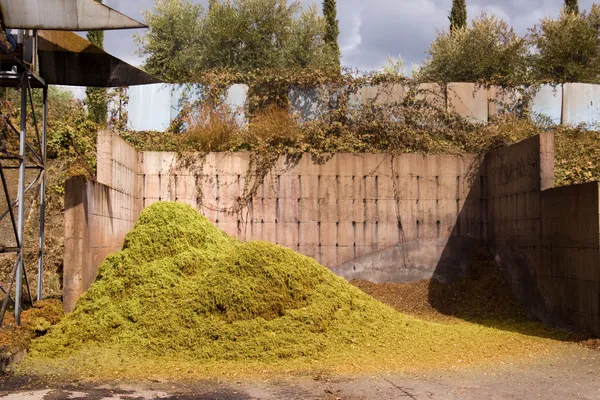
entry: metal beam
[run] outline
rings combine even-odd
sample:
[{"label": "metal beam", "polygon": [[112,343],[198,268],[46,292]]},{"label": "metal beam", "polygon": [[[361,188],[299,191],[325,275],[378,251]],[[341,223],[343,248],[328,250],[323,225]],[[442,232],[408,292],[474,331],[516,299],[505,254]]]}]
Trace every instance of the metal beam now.
[{"label": "metal beam", "polygon": [[[46,185],[46,172],[44,169],[40,189],[40,231],[38,257],[38,271],[37,294],[37,302],[43,299],[43,266],[45,246],[45,213],[46,201],[45,197]],[[46,166],[47,142],[47,113],[48,109],[47,105],[48,97],[48,88],[43,88],[43,102],[42,125],[42,139],[41,148],[43,165]]]},{"label": "metal beam", "polygon": [[91,0],[0,0],[0,8],[2,12],[5,27],[17,29],[36,29],[82,31],[95,30],[130,29],[146,28],[147,26],[101,3]]},{"label": "metal beam", "polygon": [[24,200],[25,178],[25,167],[26,137],[27,105],[26,74],[23,74],[21,90],[21,116],[20,147],[20,164],[18,190],[18,218],[17,222],[18,232],[18,239],[21,250],[17,257],[17,265],[15,289],[15,323],[20,326],[21,318],[22,286],[24,266],[23,259],[23,243],[25,198]]}]

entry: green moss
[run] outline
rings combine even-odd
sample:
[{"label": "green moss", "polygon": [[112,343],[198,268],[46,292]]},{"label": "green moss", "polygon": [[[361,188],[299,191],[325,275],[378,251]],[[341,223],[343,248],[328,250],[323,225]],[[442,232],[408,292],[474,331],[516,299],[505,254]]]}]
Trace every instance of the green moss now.
[{"label": "green moss", "polygon": [[74,312],[68,315],[45,336],[35,341],[31,347],[29,365],[41,365],[35,361],[50,359],[66,368],[78,368],[78,373],[106,376],[115,366],[132,362],[147,375],[170,375],[168,370],[147,372],[141,365],[156,365],[156,360],[176,360],[181,363],[198,363],[205,366],[215,362],[258,362],[272,365],[286,360],[334,360],[339,364],[364,363],[383,357],[387,366],[403,363],[414,365],[459,359],[483,359],[492,357],[498,346],[496,338],[505,338],[504,346],[511,350],[527,351],[548,345],[547,341],[469,324],[444,325],[424,321],[402,314],[375,300],[309,258],[283,247],[263,242],[242,243],[220,231],[189,206],[176,203],[159,202],[146,209],[127,238],[122,251],[111,256],[102,265],[98,279],[79,301]]}]

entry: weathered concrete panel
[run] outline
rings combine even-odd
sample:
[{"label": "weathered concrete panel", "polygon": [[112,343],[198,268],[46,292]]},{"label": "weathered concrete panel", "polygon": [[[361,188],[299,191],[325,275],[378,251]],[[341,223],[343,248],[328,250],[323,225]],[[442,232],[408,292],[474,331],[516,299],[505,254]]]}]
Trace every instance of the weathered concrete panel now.
[{"label": "weathered concrete panel", "polygon": [[488,123],[488,93],[487,88],[481,86],[473,83],[449,83],[447,87],[448,111],[453,112],[466,119],[473,122],[484,123]]},{"label": "weathered concrete panel", "polygon": [[545,303],[560,323],[573,327],[582,328],[600,337],[600,220],[599,183],[594,183],[564,187],[549,190],[542,192],[541,264],[544,268],[538,273],[541,277],[540,289],[544,297]]},{"label": "weathered concrete panel", "polygon": [[171,85],[165,84],[148,85],[134,86],[129,89],[128,116],[128,124],[129,128],[135,131],[157,131],[162,132],[166,131],[170,124],[171,120]]},{"label": "weathered concrete panel", "polygon": [[563,106],[563,124],[570,124],[574,125],[583,124],[587,126],[592,126],[600,123],[600,85],[577,83],[564,83]]},{"label": "weathered concrete panel", "polygon": [[511,88],[505,88],[498,86],[491,86],[488,91],[488,117],[491,118],[495,116],[506,114],[515,114],[519,111],[518,107],[523,96],[519,90]]},{"label": "weathered concrete panel", "polygon": [[328,112],[330,105],[330,95],[328,90],[323,87],[301,87],[295,86],[290,89],[288,96],[291,112],[301,121],[315,121]]},{"label": "weathered concrete panel", "polygon": [[533,113],[543,117],[555,124],[561,124],[562,120],[563,98],[563,90],[562,85],[542,85],[533,97],[531,107]]}]

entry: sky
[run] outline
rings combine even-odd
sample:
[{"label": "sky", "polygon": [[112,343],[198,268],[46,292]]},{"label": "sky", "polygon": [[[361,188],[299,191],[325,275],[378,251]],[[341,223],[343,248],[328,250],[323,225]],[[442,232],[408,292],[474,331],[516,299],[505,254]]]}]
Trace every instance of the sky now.
[{"label": "sky", "polygon": [[[401,56],[408,70],[412,64],[420,64],[425,57],[427,49],[439,30],[448,29],[448,14],[453,0],[337,0],[338,16],[340,27],[339,43],[341,48],[343,65],[361,70],[372,70],[380,68],[385,62],[388,56],[396,57]],[[564,0],[467,0],[469,18],[479,16],[482,12],[493,13],[502,18],[512,25],[519,34],[524,34],[544,16],[557,16]],[[132,37],[134,31],[113,31],[106,34],[105,47],[108,52],[132,64],[140,66],[142,60],[135,54],[136,47]],[[142,20],[144,11],[152,7],[155,0],[105,0],[105,4],[138,20]],[[593,0],[579,0],[580,9],[588,9],[593,4]],[[308,6],[313,0],[299,0],[302,4]],[[209,0],[192,0],[196,3],[207,4]]]}]

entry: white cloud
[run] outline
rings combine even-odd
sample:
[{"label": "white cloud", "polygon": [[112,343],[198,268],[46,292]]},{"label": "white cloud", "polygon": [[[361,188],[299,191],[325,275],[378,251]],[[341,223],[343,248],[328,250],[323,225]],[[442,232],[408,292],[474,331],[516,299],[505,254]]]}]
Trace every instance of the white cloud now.
[{"label": "white cloud", "polygon": [[[368,0],[338,0],[338,18],[340,22],[340,43],[344,65],[361,69],[378,69],[389,55],[396,57],[400,54],[408,65],[421,62],[430,43],[435,37],[437,31],[449,27],[447,18],[452,0]],[[548,15],[557,16],[564,0],[467,0],[470,17],[478,16],[482,11],[495,14],[511,23],[519,34],[523,34],[543,17]],[[135,65],[139,65],[141,61],[134,53],[136,49],[131,32],[120,31],[107,34],[105,45],[107,51]],[[106,0],[106,4],[134,18],[141,19],[142,12],[154,4],[154,0]],[[580,8],[587,9],[592,5],[593,0],[580,0]],[[300,0],[303,5],[312,4],[313,0]],[[207,0],[192,0],[206,5]]]}]

